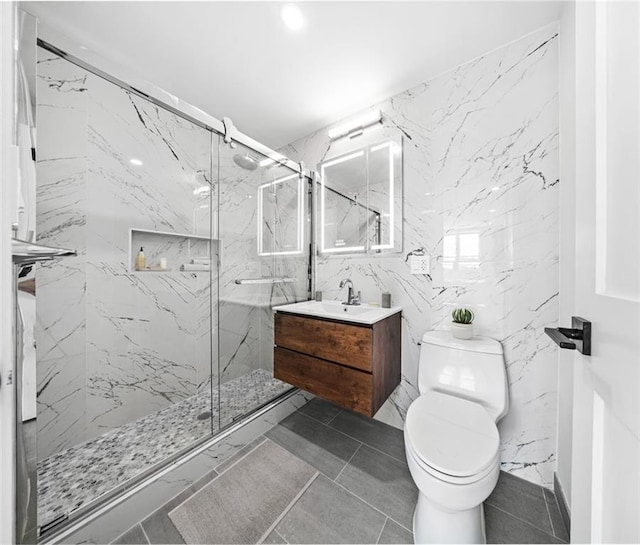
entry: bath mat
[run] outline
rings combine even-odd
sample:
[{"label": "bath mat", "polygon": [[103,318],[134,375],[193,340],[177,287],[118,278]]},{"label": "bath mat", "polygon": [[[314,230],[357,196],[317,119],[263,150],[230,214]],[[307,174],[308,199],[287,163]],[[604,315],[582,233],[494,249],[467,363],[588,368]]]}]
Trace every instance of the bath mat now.
[{"label": "bath mat", "polygon": [[317,470],[273,442],[266,440],[233,466],[169,513],[169,516],[187,544],[243,544],[256,543],[316,474]]}]

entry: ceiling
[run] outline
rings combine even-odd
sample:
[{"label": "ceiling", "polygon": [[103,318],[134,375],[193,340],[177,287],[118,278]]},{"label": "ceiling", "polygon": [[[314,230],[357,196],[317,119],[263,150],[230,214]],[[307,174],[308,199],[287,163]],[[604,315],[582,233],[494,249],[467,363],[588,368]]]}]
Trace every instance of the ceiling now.
[{"label": "ceiling", "polygon": [[229,116],[238,129],[274,149],[328,125],[558,19],[563,2],[549,1],[476,1],[298,2],[306,23],[300,32],[287,29],[279,16],[283,2],[235,2],[23,2],[21,7],[39,18],[40,22],[66,34],[69,38],[216,117]]}]

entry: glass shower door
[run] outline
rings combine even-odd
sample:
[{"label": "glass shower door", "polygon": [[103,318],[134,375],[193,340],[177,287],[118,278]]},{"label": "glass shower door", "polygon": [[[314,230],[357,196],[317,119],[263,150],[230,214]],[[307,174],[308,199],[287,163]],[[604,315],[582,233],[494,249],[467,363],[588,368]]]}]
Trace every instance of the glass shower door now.
[{"label": "glass shower door", "polygon": [[219,429],[218,413],[212,409],[212,386],[217,391],[217,377],[212,366],[217,350],[212,300],[216,300],[218,248],[212,226],[212,211],[218,205],[213,176],[217,171],[218,135],[44,49],[39,47],[37,79],[38,158],[37,165],[37,241],[45,245],[77,249],[78,256],[36,267],[36,317],[38,413],[37,424],[38,476],[38,520],[44,534],[129,484]]},{"label": "glass shower door", "polygon": [[219,158],[219,226],[220,254],[219,283],[219,366],[221,427],[226,426],[288,390],[291,386],[273,378],[273,306],[307,299],[309,246],[307,221],[308,205],[307,181],[289,168],[275,163],[254,151],[239,145],[235,149],[221,143]]}]

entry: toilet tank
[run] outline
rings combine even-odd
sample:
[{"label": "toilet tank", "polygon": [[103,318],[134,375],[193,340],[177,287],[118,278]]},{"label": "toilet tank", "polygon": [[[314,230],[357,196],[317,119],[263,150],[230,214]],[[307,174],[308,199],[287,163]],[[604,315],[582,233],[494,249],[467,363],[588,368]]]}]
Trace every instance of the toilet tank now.
[{"label": "toilet tank", "polygon": [[508,409],[508,386],[502,346],[497,340],[485,337],[474,337],[468,340],[460,340],[453,337],[450,331],[430,331],[424,334],[421,345],[418,375],[418,386],[421,394],[432,390],[460,397],[481,404],[496,422],[505,415]]}]

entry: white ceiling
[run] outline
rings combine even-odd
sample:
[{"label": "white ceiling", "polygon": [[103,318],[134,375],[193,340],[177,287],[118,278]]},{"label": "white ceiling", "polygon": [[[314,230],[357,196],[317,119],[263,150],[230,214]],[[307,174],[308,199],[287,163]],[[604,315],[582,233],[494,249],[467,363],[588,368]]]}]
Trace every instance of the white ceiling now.
[{"label": "white ceiling", "polygon": [[275,149],[406,89],[560,18],[562,2],[551,1],[523,2],[511,0],[499,2],[474,1],[470,2],[433,1],[413,2],[298,2],[307,23],[304,29],[297,32],[286,29],[280,17],[281,2],[25,2],[20,5],[45,23],[77,42],[216,117],[229,116],[239,130]]}]

